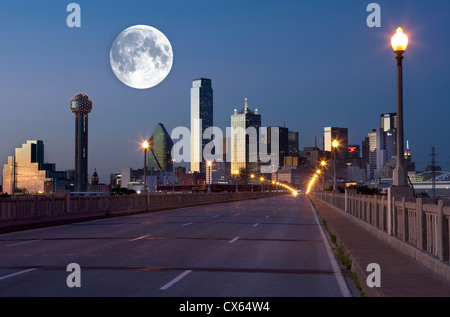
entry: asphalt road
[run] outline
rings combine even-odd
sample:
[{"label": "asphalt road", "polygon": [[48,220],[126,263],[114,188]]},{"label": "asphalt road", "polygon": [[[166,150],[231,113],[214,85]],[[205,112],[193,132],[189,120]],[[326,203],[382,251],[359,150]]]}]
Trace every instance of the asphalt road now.
[{"label": "asphalt road", "polygon": [[[347,296],[345,285],[339,282],[339,275],[332,263],[318,223],[307,197],[301,195],[297,197],[287,196],[192,207],[123,217],[112,218],[4,234],[0,235],[0,296],[27,297],[43,296],[70,297],[74,296],[139,297],[334,297]],[[67,271],[67,266],[74,262],[80,266],[78,278],[74,278],[76,271]],[[68,287],[67,280],[70,274],[70,282],[80,282],[80,287]]]}]

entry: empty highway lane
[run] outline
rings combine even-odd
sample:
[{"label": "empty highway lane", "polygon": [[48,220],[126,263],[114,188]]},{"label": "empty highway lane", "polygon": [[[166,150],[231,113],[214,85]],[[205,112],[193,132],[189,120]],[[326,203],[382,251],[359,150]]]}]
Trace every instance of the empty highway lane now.
[{"label": "empty highway lane", "polygon": [[[43,228],[0,235],[0,296],[59,296],[182,297],[316,297],[328,296],[337,297],[349,295],[331,259],[319,225],[307,197],[301,195],[297,197],[285,196],[192,207]],[[74,264],[78,269],[68,268],[69,264]]]}]

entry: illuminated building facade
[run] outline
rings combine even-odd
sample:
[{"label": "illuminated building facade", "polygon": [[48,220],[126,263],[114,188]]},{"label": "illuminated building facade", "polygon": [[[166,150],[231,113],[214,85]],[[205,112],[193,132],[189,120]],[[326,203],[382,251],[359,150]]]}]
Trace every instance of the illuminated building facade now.
[{"label": "illuminated building facade", "polygon": [[15,156],[8,156],[8,163],[4,165],[3,172],[3,192],[11,194],[48,194],[53,192],[56,187],[56,181],[55,177],[56,173],[54,164],[44,163],[44,145],[42,140],[28,140],[21,148],[15,148]]},{"label": "illuminated building facade", "polygon": [[191,97],[191,166],[190,168],[191,172],[205,172],[205,166],[203,158],[203,150],[205,146],[210,140],[203,139],[203,134],[206,128],[213,126],[213,91],[210,79],[201,78],[192,80]]},{"label": "illuminated building facade", "polygon": [[[244,108],[239,112],[236,108],[233,115],[231,115],[231,134],[230,138],[231,144],[230,148],[231,152],[231,171],[232,175],[236,171],[246,170],[248,172],[259,173],[258,153],[259,144],[259,132],[261,125],[261,116],[256,108],[254,112],[248,108],[247,98],[245,98],[245,103]],[[254,128],[252,129],[246,130],[249,128]]]}]

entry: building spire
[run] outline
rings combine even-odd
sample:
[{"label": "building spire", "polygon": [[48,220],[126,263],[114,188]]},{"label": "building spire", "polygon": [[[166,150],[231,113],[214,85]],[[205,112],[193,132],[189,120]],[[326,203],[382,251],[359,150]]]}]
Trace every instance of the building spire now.
[{"label": "building spire", "polygon": [[248,105],[247,98],[245,98],[245,105],[244,110],[247,111],[248,109]]}]

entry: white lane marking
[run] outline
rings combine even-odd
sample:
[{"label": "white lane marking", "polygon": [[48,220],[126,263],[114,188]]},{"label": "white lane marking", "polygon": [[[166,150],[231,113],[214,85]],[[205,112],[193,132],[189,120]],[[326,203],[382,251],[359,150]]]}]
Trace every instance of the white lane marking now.
[{"label": "white lane marking", "polygon": [[28,241],[17,243],[7,245],[7,247],[9,247],[19,245],[30,243],[36,242],[41,240],[31,240],[29,241]]},{"label": "white lane marking", "polygon": [[29,269],[22,271],[14,273],[4,276],[0,277],[0,280],[6,279],[11,277],[26,273],[32,271],[36,270],[38,268],[32,268],[30,269]]},{"label": "white lane marking", "polygon": [[191,270],[186,270],[174,279],[172,280],[168,283],[161,287],[160,290],[166,290],[182,279],[187,275],[193,271]]},{"label": "white lane marking", "polygon": [[238,241],[239,237],[237,237],[233,238],[233,239],[228,242],[230,243],[234,243],[237,239]]},{"label": "white lane marking", "polygon": [[129,240],[130,242],[138,240],[143,239],[150,236],[151,235],[145,235],[141,236],[137,238],[131,239]]},{"label": "white lane marking", "polygon": [[333,252],[332,251],[329,242],[321,225],[318,218],[314,207],[310,200],[310,205],[314,215],[319,228],[320,233],[323,241],[326,248],[327,253],[332,266],[334,275],[338,284],[340,290],[343,297],[352,297],[351,293],[341,271]]},{"label": "white lane marking", "polygon": [[256,223],[252,226],[255,227],[259,225],[259,223]]},{"label": "white lane marking", "polygon": [[190,223],[186,223],[182,224],[182,226],[186,226],[192,224],[192,222],[188,222]]}]

